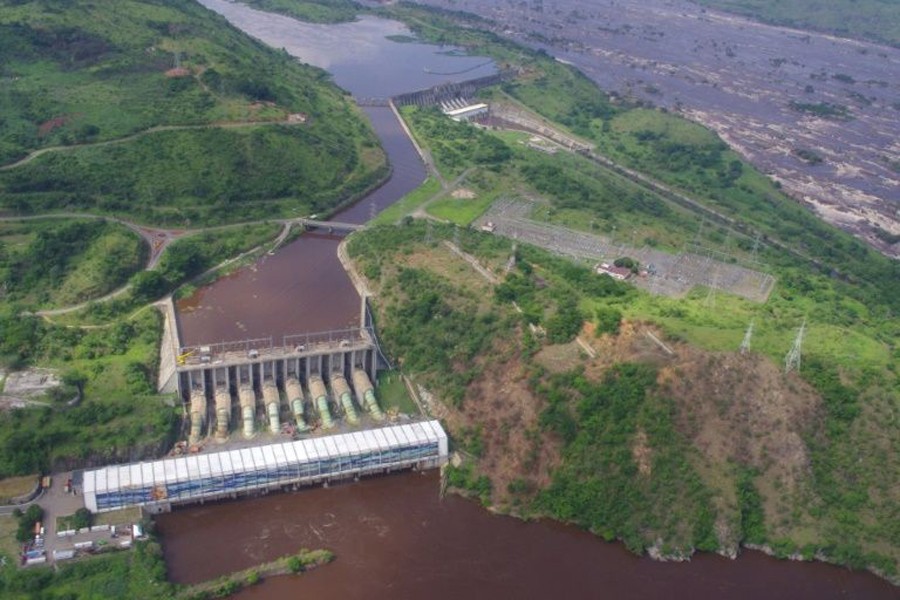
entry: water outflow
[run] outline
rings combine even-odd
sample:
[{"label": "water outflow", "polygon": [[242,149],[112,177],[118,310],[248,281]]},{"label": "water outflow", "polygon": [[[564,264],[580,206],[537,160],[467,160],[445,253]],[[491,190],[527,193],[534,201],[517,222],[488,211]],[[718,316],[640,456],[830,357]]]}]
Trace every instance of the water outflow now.
[{"label": "water outflow", "polygon": [[255,434],[254,417],[256,400],[254,391],[252,387],[249,383],[243,383],[239,388],[239,402],[241,409],[241,415],[243,426],[243,436],[248,439],[252,438]]},{"label": "water outflow", "polygon": [[229,434],[229,427],[231,419],[231,395],[227,387],[223,386],[216,387],[215,397],[216,419],[216,437],[220,440],[225,440]]},{"label": "water outflow", "polygon": [[369,412],[374,419],[378,420],[383,420],[384,416],[376,400],[374,389],[367,373],[361,369],[354,369],[352,376],[353,382],[359,405]]},{"label": "water outflow", "polygon": [[350,388],[345,378],[341,375],[333,374],[331,380],[331,387],[333,396],[343,409],[347,422],[351,424],[357,424],[359,421],[356,410],[353,404]]},{"label": "water outflow", "polygon": [[285,379],[285,390],[287,397],[295,422],[298,431],[305,432],[309,430],[309,426],[306,421],[304,415],[304,396],[300,382],[296,377],[291,376]]},{"label": "water outflow", "polygon": [[263,396],[263,400],[268,418],[270,431],[274,434],[280,433],[280,398],[278,390],[274,381],[270,379],[266,379],[263,383],[262,388]]},{"label": "water outflow", "polygon": [[202,435],[202,430],[205,423],[207,411],[207,399],[204,390],[194,389],[191,394],[190,407],[190,417],[191,425],[189,443],[193,445],[198,443]]},{"label": "water outflow", "polygon": [[329,429],[335,426],[329,410],[326,387],[321,377],[317,375],[312,375],[309,379],[309,389],[310,395],[320,415],[323,429]]}]

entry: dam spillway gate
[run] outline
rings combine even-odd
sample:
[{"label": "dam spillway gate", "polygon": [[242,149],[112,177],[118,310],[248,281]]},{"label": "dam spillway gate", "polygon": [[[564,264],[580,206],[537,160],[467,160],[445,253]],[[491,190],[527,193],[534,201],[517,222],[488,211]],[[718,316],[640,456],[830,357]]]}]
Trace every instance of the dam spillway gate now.
[{"label": "dam spillway gate", "polygon": [[274,434],[290,431],[305,432],[317,425],[330,430],[338,419],[355,426],[361,414],[368,414],[376,422],[385,418],[374,395],[379,353],[374,332],[369,326],[316,333],[283,336],[279,345],[271,337],[180,348],[177,358],[176,374],[179,392],[187,407],[190,425],[189,440],[193,445],[209,435],[224,441],[235,431],[242,431],[244,438],[252,438],[258,432],[266,430]]}]

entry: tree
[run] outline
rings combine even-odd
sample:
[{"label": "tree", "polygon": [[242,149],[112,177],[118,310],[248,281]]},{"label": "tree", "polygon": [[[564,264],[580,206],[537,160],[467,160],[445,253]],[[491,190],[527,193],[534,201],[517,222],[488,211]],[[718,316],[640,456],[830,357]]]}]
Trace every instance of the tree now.
[{"label": "tree", "polygon": [[72,520],[72,527],[75,529],[81,529],[91,527],[93,523],[93,514],[86,508],[79,508],[74,514]]},{"label": "tree", "polygon": [[600,335],[604,333],[609,333],[614,335],[618,334],[622,317],[622,314],[617,308],[603,306],[596,309],[596,334]]},{"label": "tree", "polygon": [[78,392],[79,396],[83,394],[83,388],[88,379],[85,374],[75,369],[71,369],[62,374],[62,381],[64,385],[74,387]]},{"label": "tree", "polygon": [[144,301],[149,301],[160,297],[168,291],[168,283],[163,275],[157,271],[142,271],[137,273],[131,278],[132,292],[136,299]]},{"label": "tree", "polygon": [[640,262],[628,256],[619,258],[614,261],[614,265],[617,267],[628,268],[634,273],[638,273]]},{"label": "tree", "polygon": [[38,504],[31,504],[24,513],[19,512],[17,517],[19,521],[16,538],[20,542],[28,542],[34,535],[34,530],[35,524],[41,521],[43,517],[43,510]]},{"label": "tree", "polygon": [[548,340],[552,343],[563,343],[571,341],[581,329],[584,318],[578,307],[574,298],[568,297],[560,304],[556,313],[547,322],[546,327]]}]

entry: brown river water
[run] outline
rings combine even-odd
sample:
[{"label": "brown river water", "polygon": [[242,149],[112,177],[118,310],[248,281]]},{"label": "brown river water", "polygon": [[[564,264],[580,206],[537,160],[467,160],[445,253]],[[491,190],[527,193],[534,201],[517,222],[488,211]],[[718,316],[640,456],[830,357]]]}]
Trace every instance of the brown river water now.
[{"label": "brown river water", "polygon": [[898,590],[873,576],[819,563],[799,563],[777,560],[756,552],[745,552],[735,561],[713,555],[698,555],[687,563],[662,563],[628,553],[621,544],[609,543],[575,528],[551,522],[524,522],[510,517],[493,515],[470,500],[451,495],[440,500],[437,472],[388,476],[349,484],[185,509],[158,518],[171,580],[182,583],[198,582],[306,548],[328,548],[336,554],[335,562],[303,575],[272,578],[235,596],[240,599],[337,598],[378,600],[392,598],[610,598],[831,599],[897,599]]},{"label": "brown river water", "polygon": [[[434,473],[397,475],[294,493],[180,509],[157,519],[171,579],[183,583],[202,581],[307,548],[328,548],[337,554],[336,562],[301,576],[272,578],[235,596],[240,599],[313,597],[318,598],[616,598],[876,599],[900,597],[897,589],[873,576],[823,564],[780,561],[755,552],[745,552],[736,562],[713,555],[697,555],[688,563],[660,563],[628,553],[621,544],[608,543],[575,528],[545,521],[528,523],[490,513],[473,502],[454,496],[438,498],[438,475]],[[335,256],[337,236],[306,235],[255,265],[236,272],[178,304],[183,343],[191,344],[271,336],[343,327],[358,318],[359,298]],[[337,83],[360,97],[381,97],[434,85],[422,64],[440,73],[463,69],[484,59],[437,52],[433,46],[388,43],[383,35],[405,33],[400,24],[371,20],[335,27],[304,24],[219,0],[200,0],[250,34],[332,72]],[[361,223],[371,215],[415,188],[425,177],[424,167],[393,115],[385,108],[366,109],[391,161],[394,175],[383,187],[334,218]],[[460,78],[478,77],[485,72],[470,72]]]}]

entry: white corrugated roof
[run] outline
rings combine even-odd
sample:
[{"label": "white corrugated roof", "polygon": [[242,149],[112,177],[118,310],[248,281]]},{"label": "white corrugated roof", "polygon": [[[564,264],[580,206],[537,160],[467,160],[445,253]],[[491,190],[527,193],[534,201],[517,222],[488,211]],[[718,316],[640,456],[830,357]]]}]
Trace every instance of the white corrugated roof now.
[{"label": "white corrugated roof", "polygon": [[222,469],[222,456],[226,453],[222,452],[215,452],[206,455],[209,456],[209,467],[210,473],[213,477],[217,477],[221,476],[224,469]]},{"label": "white corrugated roof", "polygon": [[234,472],[234,467],[231,458],[231,453],[227,452],[223,452],[217,453],[210,459],[211,467],[215,470],[216,459],[219,461],[221,474],[230,474]]},{"label": "white corrugated roof", "polygon": [[350,454],[352,451],[350,444],[350,438],[353,436],[343,435],[327,438],[329,442],[333,444],[337,455],[341,456]]},{"label": "white corrugated roof", "polygon": [[96,489],[95,482],[96,484],[96,471],[88,471],[84,473],[83,480],[82,484],[84,493],[94,492]]},{"label": "white corrugated roof", "polygon": [[83,489],[89,505],[96,506],[96,495],[128,488],[137,489],[241,472],[259,471],[269,467],[281,466],[398,447],[403,445],[445,440],[442,447],[446,446],[446,433],[437,421],[390,426],[335,435],[214,453],[164,459],[156,461],[109,467],[83,472]]},{"label": "white corrugated roof", "polygon": [[398,446],[400,442],[395,432],[395,428],[385,428],[380,431],[384,434],[387,441],[387,447],[392,448]]},{"label": "white corrugated roof", "polygon": [[107,492],[109,489],[107,485],[107,469],[105,468],[97,471],[96,486],[98,493]]},{"label": "white corrugated roof", "polygon": [[[232,468],[232,473],[242,472],[246,470],[245,469],[240,451],[236,450],[227,452],[227,455],[231,462]],[[250,468],[249,466],[246,468]]]},{"label": "white corrugated roof", "polygon": [[372,436],[374,439],[378,449],[383,450],[388,448],[390,444],[384,433],[384,429],[374,429],[376,430],[367,431],[366,433]]},{"label": "white corrugated roof", "polygon": [[116,489],[120,489],[119,484],[119,479],[118,475],[119,469],[118,467],[112,467],[107,470],[107,487],[112,490]]},{"label": "white corrugated roof", "polygon": [[328,448],[325,444],[322,438],[311,438],[311,446],[314,450],[316,452],[317,458],[321,460],[330,457],[330,453]]},{"label": "white corrugated roof", "polygon": [[287,444],[278,444],[271,447],[273,451],[277,465],[280,467],[287,465],[288,461],[286,457],[286,450]]},{"label": "white corrugated roof", "polygon": [[154,483],[153,471],[153,467],[152,463],[141,463],[141,486],[152,486]]},{"label": "white corrugated roof", "polygon": [[255,468],[259,471],[265,470],[267,466],[266,458],[261,447],[251,447],[250,450],[252,455]]},{"label": "white corrugated roof", "polygon": [[252,471],[256,469],[256,463],[250,448],[245,448],[238,451],[240,456],[241,463],[242,463],[244,471]]},{"label": "white corrugated roof", "polygon": [[152,473],[153,481],[155,485],[164,485],[166,481],[166,463],[169,461],[157,461],[150,464]]},{"label": "white corrugated roof", "polygon": [[295,457],[297,461],[301,462],[306,461],[308,457],[305,446],[301,444],[297,443],[291,443],[287,445],[287,454],[289,458]]},{"label": "white corrugated roof", "polygon": [[174,461],[175,465],[175,472],[178,473],[178,481],[189,481],[187,466],[187,461],[182,458],[182,459]]},{"label": "white corrugated roof", "polygon": [[278,464],[272,446],[264,446],[260,448],[262,452],[263,457],[265,466],[272,468],[277,468]]},{"label": "white corrugated roof", "polygon": [[157,469],[156,464],[154,466],[154,476],[157,477],[157,483],[163,483],[167,484],[171,482],[173,483],[178,481],[176,466],[177,463],[182,461],[183,459],[179,458],[171,461],[160,461],[162,474],[162,479],[158,479],[158,473],[160,469]]},{"label": "white corrugated roof", "polygon": [[143,481],[141,475],[142,470],[140,463],[130,465],[129,469],[129,473],[130,485],[137,488],[142,487]]},{"label": "white corrugated roof", "polygon": [[343,456],[347,454],[346,448],[342,448],[337,445],[337,439],[339,439],[339,436],[329,436],[321,439],[327,445],[330,457],[338,457]]}]

